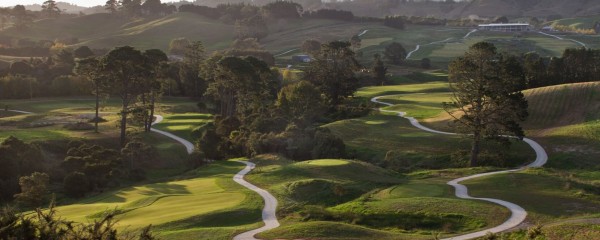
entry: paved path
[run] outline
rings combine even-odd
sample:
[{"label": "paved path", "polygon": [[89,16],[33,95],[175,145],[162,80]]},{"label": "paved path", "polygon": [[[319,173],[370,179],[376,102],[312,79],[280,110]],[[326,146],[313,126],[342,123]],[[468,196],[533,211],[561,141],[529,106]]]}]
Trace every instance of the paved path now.
[{"label": "paved path", "polygon": [[[244,180],[244,176],[252,170],[255,166],[255,164],[247,161],[238,161],[246,165],[246,167],[234,176],[233,180],[243,186],[259,194],[264,199],[265,205],[262,211],[262,218],[265,226],[257,229],[242,233],[234,237],[234,240],[255,240],[254,235],[277,227],[280,225],[276,216],[277,201],[275,197],[268,192]],[[173,139],[185,146],[189,155],[194,151],[194,145],[190,142],[182,138],[168,132],[152,128],[151,131],[158,133]],[[152,125],[162,122],[165,119],[159,115],[155,115],[155,119]]]},{"label": "paved path", "polygon": [[[528,165],[520,168],[509,170],[484,173],[473,175],[452,180],[447,183],[455,188],[455,194],[458,198],[480,200],[494,203],[508,208],[511,212],[511,216],[505,222],[498,226],[480,231],[445,239],[450,240],[462,240],[471,239],[484,236],[489,232],[493,232],[495,233],[505,231],[515,227],[524,221],[528,213],[521,207],[513,203],[498,199],[488,198],[478,198],[469,196],[467,187],[461,184],[462,181],[498,174],[514,172],[520,171],[530,167],[542,167],[547,161],[547,155],[544,149],[536,142],[527,138],[522,139],[533,148],[536,153],[536,160]],[[401,117],[408,119],[413,126],[425,131],[439,134],[452,135],[457,135],[456,133],[452,133],[439,131],[428,128],[420,124],[415,118],[406,116],[406,112],[379,109],[383,112],[397,113]],[[379,96],[371,99],[370,101],[388,106],[392,106],[393,104],[381,101],[379,99],[386,96]]]},{"label": "paved path", "polygon": [[585,48],[587,48],[587,45],[585,43],[572,39],[568,39],[560,37],[556,35],[550,34],[543,32],[539,31],[538,33],[561,40],[566,40],[571,41],[580,45]]},{"label": "paved path", "polygon": [[[195,147],[192,143],[186,140],[171,133],[153,128],[151,128],[151,132],[155,132],[168,137],[180,143],[185,146],[187,152],[190,154],[194,151]],[[165,119],[160,115],[154,115],[155,117],[155,121],[151,124],[153,125],[157,124],[163,121]]]},{"label": "paved path", "polygon": [[[265,190],[259,188],[243,179],[245,175],[255,168],[255,164],[247,161],[239,161],[247,166],[234,176],[233,180],[243,186],[259,194],[265,200],[265,206],[262,211],[262,218],[265,226],[257,229],[242,233],[234,237],[234,240],[255,240],[254,235],[280,226],[276,216],[277,201],[275,197]],[[169,132],[151,128],[152,131],[175,140],[185,146],[189,155],[194,151],[195,146],[190,142]],[[155,119],[152,124],[153,125],[157,124],[163,121],[165,119],[160,115],[155,115]],[[26,114],[34,114],[31,112],[16,110],[8,110],[8,111]]]},{"label": "paved path", "polygon": [[440,41],[432,42],[427,44],[421,45],[417,45],[415,49],[407,54],[405,58],[405,59],[409,59],[414,53],[420,50],[421,46],[425,46],[439,43],[443,43],[453,39],[454,38],[447,38],[447,39]]},{"label": "paved path", "polygon": [[32,112],[25,111],[15,110],[9,110],[7,111],[12,112],[26,114],[35,114]]},{"label": "paved path", "polygon": [[279,227],[280,223],[278,221],[276,215],[277,201],[275,197],[268,192],[264,190],[259,188],[252,184],[244,180],[243,176],[255,168],[255,164],[250,162],[244,161],[239,161],[247,165],[245,169],[244,169],[234,176],[234,181],[247,188],[259,194],[263,198],[265,202],[265,206],[262,211],[262,218],[265,226],[257,229],[242,233],[238,235],[233,238],[235,240],[256,240],[255,235],[262,232]]}]

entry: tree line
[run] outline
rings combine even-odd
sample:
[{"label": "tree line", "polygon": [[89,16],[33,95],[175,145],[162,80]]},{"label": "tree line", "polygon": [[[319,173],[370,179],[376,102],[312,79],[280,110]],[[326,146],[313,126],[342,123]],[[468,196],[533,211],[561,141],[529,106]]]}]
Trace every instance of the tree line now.
[{"label": "tree line", "polygon": [[542,57],[535,52],[524,54],[521,58],[526,78],[527,88],[532,88],[569,83],[574,83],[592,81],[599,81],[598,76],[600,76],[600,50],[596,49],[575,48],[565,49],[561,57]]}]

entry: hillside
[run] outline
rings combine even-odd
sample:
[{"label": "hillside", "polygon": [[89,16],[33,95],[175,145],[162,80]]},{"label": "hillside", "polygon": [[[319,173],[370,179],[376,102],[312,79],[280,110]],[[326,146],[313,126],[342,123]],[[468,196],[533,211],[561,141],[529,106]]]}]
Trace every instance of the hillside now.
[{"label": "hillside", "polygon": [[544,17],[552,15],[567,16],[580,16],[600,14],[600,2],[591,0],[474,0],[462,8],[455,9],[449,13],[449,15],[466,17],[472,14],[482,16],[499,16],[503,15],[510,16],[535,16]]},{"label": "hillside", "polygon": [[398,1],[394,2],[374,1],[371,5],[356,1],[352,2],[344,2],[330,3],[330,5],[340,9],[349,10],[360,16],[368,16],[379,17],[383,15],[428,16],[435,16],[439,18],[464,18],[474,16],[493,18],[498,16],[519,17],[523,16],[527,17],[531,16],[542,17],[554,16],[567,17],[597,15],[600,14],[600,2],[592,0],[473,0],[471,1],[457,1],[450,3],[443,1]]},{"label": "hillside", "polygon": [[157,48],[167,50],[170,41],[174,38],[184,37],[190,40],[201,40],[207,49],[221,49],[230,45],[234,31],[233,25],[229,25],[191,13],[178,13],[155,19],[132,20],[103,13],[70,18],[45,19],[37,21],[28,29],[20,31],[11,28],[1,33],[7,37],[28,38],[32,40],[49,40],[69,38],[76,38],[80,41],[77,45],[87,45],[93,48],[105,48],[109,49],[121,45],[129,45],[144,49]]}]

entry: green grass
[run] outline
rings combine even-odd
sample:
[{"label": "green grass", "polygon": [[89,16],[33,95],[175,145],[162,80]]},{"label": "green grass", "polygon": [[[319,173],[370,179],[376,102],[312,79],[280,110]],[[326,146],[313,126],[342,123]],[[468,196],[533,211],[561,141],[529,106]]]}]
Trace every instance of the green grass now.
[{"label": "green grass", "polygon": [[553,26],[558,25],[571,26],[578,29],[589,29],[593,28],[595,23],[599,21],[600,21],[600,16],[592,16],[588,17],[568,18],[567,18],[555,20],[548,23]]},{"label": "green grass", "polygon": [[[459,232],[469,231],[501,223],[508,215],[508,211],[498,206],[481,202],[455,199],[453,189],[445,183],[450,175],[440,178],[433,178],[420,174],[408,177],[388,171],[364,162],[334,159],[313,160],[295,163],[275,156],[264,155],[252,160],[257,163],[257,167],[248,177],[249,181],[268,190],[276,196],[280,202],[278,213],[283,226],[260,235],[268,239],[285,237],[294,238],[343,239],[428,239],[433,232],[440,231],[450,235]],[[331,226],[336,228],[324,228],[320,226]]]},{"label": "green grass", "polygon": [[205,123],[212,121],[212,117],[210,114],[194,113],[184,113],[180,114],[165,115],[162,123],[154,125],[155,128],[172,133],[185,139],[192,142],[196,139],[191,135],[193,129]]},{"label": "green grass", "polygon": [[318,221],[313,222],[304,222],[283,226],[278,228],[258,235],[259,237],[267,239],[279,239],[283,238],[288,239],[302,239],[306,238],[313,239],[335,240],[348,239],[379,239],[383,240],[392,239],[396,240],[403,239],[430,239],[426,236],[400,234],[378,230],[371,229],[359,226],[349,224],[332,222]]},{"label": "green grass", "polygon": [[35,22],[29,29],[22,31],[11,29],[4,31],[2,35],[25,38],[29,38],[33,40],[58,39],[68,36],[77,38],[81,41],[76,46],[85,45],[95,48],[111,49],[116,46],[129,45],[137,48],[146,49],[157,48],[167,50],[171,40],[175,38],[184,37],[192,41],[200,40],[209,49],[213,50],[227,48],[233,39],[234,29],[233,25],[229,25],[191,13],[177,13],[154,19],[132,20],[103,13],[69,18],[45,19]]},{"label": "green grass", "polygon": [[407,84],[398,85],[380,86],[365,87],[359,89],[356,94],[357,97],[371,98],[376,96],[391,95],[407,94],[428,93],[440,93],[449,92],[449,86],[447,82],[427,82],[429,83]]},{"label": "green grass", "polygon": [[598,213],[600,208],[600,197],[595,193],[589,191],[594,189],[589,183],[578,181],[577,179],[561,177],[560,173],[556,173],[539,170],[531,170],[523,172],[497,175],[469,180],[463,183],[467,185],[472,196],[497,198],[512,202],[521,206],[528,211],[528,221],[536,223],[542,223],[556,220],[562,218],[585,217],[599,217]]},{"label": "green grass", "polygon": [[[137,229],[153,223],[160,235],[165,235],[166,239],[177,239],[181,232],[190,231],[207,234],[206,238],[200,239],[222,239],[230,237],[235,233],[242,230],[256,227],[260,217],[260,208],[261,202],[255,194],[232,181],[233,175],[243,168],[243,164],[233,161],[218,162],[186,174],[187,179],[141,185],[106,193],[86,199],[70,205],[57,207],[58,214],[67,220],[82,222],[89,221],[101,215],[103,211],[116,209],[121,213],[117,216],[119,228]],[[235,219],[229,219],[225,216],[235,212],[240,216]],[[230,226],[239,226],[234,229]]]}]

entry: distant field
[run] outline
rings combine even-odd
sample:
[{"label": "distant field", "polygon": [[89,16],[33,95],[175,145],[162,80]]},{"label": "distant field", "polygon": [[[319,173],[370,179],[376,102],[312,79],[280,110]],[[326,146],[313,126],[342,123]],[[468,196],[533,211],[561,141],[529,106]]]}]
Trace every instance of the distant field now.
[{"label": "distant field", "polygon": [[482,41],[487,41],[493,43],[502,52],[507,52],[518,55],[524,53],[534,51],[538,52],[542,56],[550,57],[557,56],[561,56],[564,49],[580,47],[581,46],[569,40],[560,40],[547,36],[536,33],[522,33],[517,35],[505,33],[483,32],[479,31],[474,33],[467,39],[453,39],[445,43],[440,43],[424,46],[412,55],[410,59],[430,58],[433,62],[446,63],[450,61],[454,58],[463,55],[468,48],[475,43]]},{"label": "distant field", "polygon": [[45,19],[37,21],[27,30],[18,33],[15,29],[4,31],[2,35],[9,36],[27,38],[34,40],[51,40],[72,37],[78,38],[80,42],[76,46],[85,45],[95,48],[102,48],[111,49],[117,46],[128,45],[143,49],[157,48],[167,50],[170,41],[175,38],[184,37],[192,41],[200,40],[210,50],[222,49],[229,46],[233,38],[234,30],[233,25],[226,25],[216,20],[208,19],[194,13],[177,13],[162,18],[132,21],[128,19],[102,13],[83,16],[73,18]]},{"label": "distant field", "polygon": [[557,25],[571,26],[575,28],[582,29],[589,29],[593,28],[595,23],[599,21],[600,21],[600,16],[593,16],[589,17],[567,18],[552,21],[548,23],[552,26]]}]

